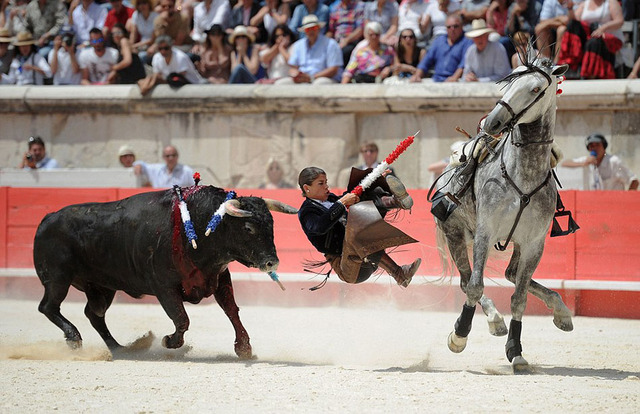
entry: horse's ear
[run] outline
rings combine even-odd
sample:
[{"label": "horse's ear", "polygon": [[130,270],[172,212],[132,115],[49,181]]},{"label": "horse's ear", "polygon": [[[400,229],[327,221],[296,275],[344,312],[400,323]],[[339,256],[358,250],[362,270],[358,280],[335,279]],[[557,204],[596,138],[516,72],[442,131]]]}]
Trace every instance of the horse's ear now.
[{"label": "horse's ear", "polygon": [[557,76],[563,75],[568,69],[570,67],[566,64],[561,64],[563,65],[554,66],[552,70],[552,75]]}]

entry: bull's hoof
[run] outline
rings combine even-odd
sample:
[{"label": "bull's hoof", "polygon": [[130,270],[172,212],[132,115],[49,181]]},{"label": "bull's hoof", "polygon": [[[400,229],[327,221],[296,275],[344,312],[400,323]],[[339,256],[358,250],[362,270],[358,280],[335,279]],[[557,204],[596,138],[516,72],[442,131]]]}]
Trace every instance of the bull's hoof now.
[{"label": "bull's hoof", "polygon": [[559,313],[554,313],[554,317],[553,321],[556,327],[563,331],[568,332],[572,331],[573,329],[572,316],[566,314],[558,312]]},{"label": "bull's hoof", "polygon": [[248,360],[252,359],[253,355],[252,352],[252,348],[250,344],[235,344],[234,348],[235,350],[236,355],[242,360]]},{"label": "bull's hoof", "polygon": [[162,346],[169,349],[176,349],[181,347],[184,343],[184,341],[182,337],[177,338],[176,335],[166,335],[168,336],[164,336],[162,342]]},{"label": "bull's hoof", "polygon": [[508,333],[508,329],[505,324],[503,316],[499,312],[495,312],[492,316],[488,317],[488,321],[489,329],[490,334],[494,336],[503,336]]},{"label": "bull's hoof", "polygon": [[81,349],[82,347],[82,340],[71,340],[67,339],[66,342],[69,348],[73,350]]},{"label": "bull's hoof", "polygon": [[457,335],[452,331],[448,337],[448,347],[452,352],[456,353],[460,353],[465,349],[467,342],[467,337],[461,337]]},{"label": "bull's hoof", "polygon": [[525,373],[526,373],[530,372],[530,368],[528,362],[520,355],[521,356],[516,356],[512,361],[512,366],[514,374]]}]

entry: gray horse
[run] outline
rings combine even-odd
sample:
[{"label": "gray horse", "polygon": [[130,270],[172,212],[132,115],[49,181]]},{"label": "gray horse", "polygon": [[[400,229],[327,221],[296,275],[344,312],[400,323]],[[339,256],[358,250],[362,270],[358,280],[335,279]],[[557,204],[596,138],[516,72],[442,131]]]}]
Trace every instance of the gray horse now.
[{"label": "gray horse", "polygon": [[[513,253],[504,276],[516,286],[511,301],[512,318],[505,352],[515,372],[529,365],[523,357],[520,339],[523,317],[529,292],[541,299],[554,313],[554,323],[560,330],[569,331],[573,329],[570,311],[563,302],[559,294],[532,280],[532,276],[542,257],[546,235],[554,215],[557,193],[550,166],[556,115],[556,95],[557,77],[566,71],[568,65],[554,66],[551,61],[545,59],[527,63],[516,69],[502,81],[506,84],[504,96],[485,119],[483,129],[469,145],[480,147],[501,133],[502,137],[483,162],[474,161],[471,170],[468,162],[456,167],[452,165],[441,177],[446,183],[434,200],[448,194],[449,209],[444,217],[436,218],[438,232],[443,235],[452,259],[461,275],[461,287],[467,298],[462,311],[448,340],[448,346],[454,352],[461,352],[465,348],[476,304],[480,303],[489,320],[491,334],[502,335],[507,333],[502,316],[497,311],[492,301],[483,294],[483,275],[490,247],[496,245],[499,250],[504,250],[509,243],[513,242]],[[473,268],[470,264],[468,249],[472,243]]]}]

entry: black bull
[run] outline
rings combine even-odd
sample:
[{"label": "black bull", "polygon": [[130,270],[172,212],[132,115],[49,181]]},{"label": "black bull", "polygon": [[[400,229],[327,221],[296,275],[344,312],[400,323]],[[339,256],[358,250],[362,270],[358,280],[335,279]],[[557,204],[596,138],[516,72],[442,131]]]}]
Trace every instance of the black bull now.
[{"label": "black bull", "polygon": [[253,197],[238,197],[231,215],[227,214],[214,232],[205,238],[205,229],[213,214],[225,199],[226,193],[221,188],[199,186],[182,190],[197,234],[197,249],[192,248],[183,229],[176,196],[172,190],[140,194],[115,202],[71,205],[46,216],[38,227],[34,242],[34,265],[45,291],[38,309],[63,331],[68,344],[73,347],[80,347],[82,339],[78,329],[60,313],[60,307],[71,285],[86,294],[87,302],[84,313],[110,349],[117,350],[120,346],[110,333],[105,322],[105,313],[113,301],[116,291],[120,290],[137,299],[144,295],[155,295],[175,326],[175,332],[162,338],[166,348],[180,348],[190,323],[182,302],[196,303],[212,295],[231,321],[235,331],[235,353],[242,358],[250,358],[252,353],[249,337],[239,318],[239,310],[234,298],[228,264],[235,260],[246,266],[259,268],[263,271],[275,270],[279,263],[274,244],[272,210],[293,214],[298,210],[279,202]]}]

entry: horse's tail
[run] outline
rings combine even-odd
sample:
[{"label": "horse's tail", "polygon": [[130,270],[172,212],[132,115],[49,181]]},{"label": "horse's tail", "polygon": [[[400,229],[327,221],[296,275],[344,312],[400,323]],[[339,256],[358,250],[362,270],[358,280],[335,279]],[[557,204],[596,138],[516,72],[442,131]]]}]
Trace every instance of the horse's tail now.
[{"label": "horse's tail", "polygon": [[454,264],[447,243],[445,234],[440,227],[436,225],[436,245],[438,253],[442,268],[442,276],[445,277],[454,275]]}]

